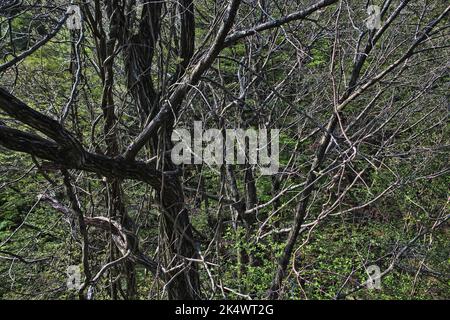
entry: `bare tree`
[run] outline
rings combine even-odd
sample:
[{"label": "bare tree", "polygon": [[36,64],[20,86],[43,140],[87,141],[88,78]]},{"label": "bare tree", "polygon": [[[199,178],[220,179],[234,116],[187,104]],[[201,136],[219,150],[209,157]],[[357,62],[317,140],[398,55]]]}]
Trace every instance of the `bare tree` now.
[{"label": "bare tree", "polygon": [[[261,254],[245,251],[245,244],[261,245],[272,236],[282,247],[265,299],[287,298],[286,278],[301,280],[301,265],[297,259],[316,231],[329,220],[356,214],[416,181],[441,177],[448,174],[448,165],[442,161],[432,168],[425,165],[448,153],[448,134],[445,130],[448,99],[443,93],[448,89],[448,7],[437,1],[380,1],[380,27],[367,25],[367,5],[335,0],[308,1],[299,5],[294,1],[215,1],[199,0],[159,1],[121,0],[80,2],[83,21],[81,30],[66,30],[67,3],[54,0],[41,5],[38,1],[5,1],[0,4],[0,76],[3,83],[0,89],[0,145],[5,149],[30,155],[35,166],[30,170],[44,177],[49,186],[39,199],[71,219],[71,227],[82,245],[82,261],[85,281],[79,292],[81,298],[91,297],[103,274],[109,275],[109,297],[135,299],[137,294],[137,267],[142,266],[153,275],[154,297],[174,299],[203,299],[231,292],[245,298],[255,294],[223,286],[220,276],[222,240],[227,224],[231,222],[235,235],[244,230],[244,242],[236,248],[236,265],[258,267],[261,263]],[[226,164],[218,168],[217,179],[209,179],[207,165],[176,166],[171,159],[172,135],[177,126],[190,125],[196,119],[223,131],[229,128],[282,129],[281,171],[266,182],[258,173],[258,167],[249,163],[241,166]],[[70,53],[68,84],[57,99],[34,95],[24,76],[28,61],[50,45],[55,49],[67,50],[67,43]],[[433,215],[407,246],[398,246],[393,250],[391,263],[382,275],[389,273],[419,237],[434,232],[446,222],[449,216],[442,210]],[[149,253],[142,216],[148,216],[152,206],[158,207],[156,240],[151,244],[154,254]],[[102,233],[107,254],[100,267],[92,255],[92,228]],[[192,215],[199,211],[206,217],[210,232],[206,235],[192,226]],[[370,187],[374,182],[371,173],[385,171],[389,177],[382,191]],[[396,172],[391,159],[413,164],[410,172]],[[143,199],[133,198],[136,184],[145,185],[146,194]],[[352,194],[362,187],[369,196],[355,202]],[[339,297],[344,297],[349,281],[344,279]],[[48,189],[59,190],[64,185],[64,195],[55,195]],[[425,138],[431,132],[437,136],[434,144]],[[29,24],[17,31],[14,21]],[[243,267],[237,277],[246,276]]]}]

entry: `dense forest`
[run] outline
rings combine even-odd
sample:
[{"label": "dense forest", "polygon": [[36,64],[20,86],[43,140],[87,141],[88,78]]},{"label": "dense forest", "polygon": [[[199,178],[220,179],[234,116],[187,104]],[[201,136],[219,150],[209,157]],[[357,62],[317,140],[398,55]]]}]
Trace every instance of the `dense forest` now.
[{"label": "dense forest", "polygon": [[163,300],[197,299],[208,300],[230,299],[293,300],[330,299],[450,299],[450,193],[450,125],[450,43],[449,2],[444,0],[149,0],[0,0],[0,300],[18,299]]}]

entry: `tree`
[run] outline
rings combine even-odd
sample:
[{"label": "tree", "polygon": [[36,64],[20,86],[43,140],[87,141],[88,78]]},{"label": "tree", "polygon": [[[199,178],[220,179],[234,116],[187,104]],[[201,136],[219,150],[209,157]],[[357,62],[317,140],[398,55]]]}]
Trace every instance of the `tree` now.
[{"label": "tree", "polygon": [[[295,272],[297,254],[323,222],[370,207],[393,192],[422,179],[439,179],[449,171],[439,152],[448,150],[444,131],[446,114],[442,91],[448,78],[448,66],[441,64],[448,53],[448,8],[437,2],[386,1],[381,4],[381,27],[368,29],[365,20],[366,7],[335,0],[322,0],[299,6],[291,1],[203,1],[181,0],[175,2],[122,0],[104,1],[80,2],[83,21],[82,30],[65,30],[64,25],[69,15],[62,1],[49,1],[45,6],[33,1],[7,2],[1,5],[1,26],[8,25],[0,46],[5,61],[0,67],[5,84],[0,89],[0,107],[5,123],[0,123],[0,145],[5,149],[30,155],[40,175],[57,190],[60,184],[65,188],[64,197],[45,192],[39,200],[73,218],[78,229],[85,283],[78,292],[81,298],[92,297],[92,291],[104,273],[108,271],[111,297],[137,298],[137,266],[142,266],[151,272],[160,289],[157,295],[175,299],[201,299],[215,294],[217,289],[227,290],[211,272],[209,258],[214,243],[216,257],[220,256],[226,221],[231,220],[235,236],[244,230],[243,243],[237,242],[238,280],[245,277],[246,265],[257,269],[267,259],[244,245],[250,242],[258,248],[269,236],[282,246],[279,259],[269,258],[276,266],[265,297],[276,300],[286,295],[285,281],[290,265]],[[171,137],[176,127],[200,119],[220,130],[228,128],[282,128],[282,170],[267,181],[257,175],[257,167],[249,163],[240,168],[234,165],[221,165],[217,179],[209,178],[210,168],[203,165],[192,167],[174,165],[170,156],[173,145]],[[69,75],[56,98],[28,96],[26,88],[28,62],[49,47],[70,52]],[[145,186],[147,201],[158,208],[158,225],[153,258],[143,247],[141,211],[133,208],[140,199],[129,200],[136,190],[131,181]],[[92,256],[93,228],[105,232],[103,244],[109,246],[107,260],[100,269]],[[442,211],[427,221],[417,234],[422,235],[435,232],[449,218]],[[200,232],[192,225],[192,213],[201,210],[209,226]],[[430,169],[415,164],[423,149],[435,151],[425,161],[439,163]],[[379,191],[376,176],[387,172],[392,174]],[[403,172],[395,172],[393,159],[405,160]],[[407,252],[408,246],[393,254],[393,265]],[[436,106],[419,107],[425,97],[435,99]],[[422,135],[430,131],[440,137],[434,142]],[[103,184],[100,193],[82,191]],[[354,201],[355,194],[365,189],[366,197]],[[96,210],[87,213],[87,202]],[[121,280],[126,282],[126,292],[122,292]],[[420,140],[414,149],[412,138]],[[24,45],[22,33],[28,38]]]}]

